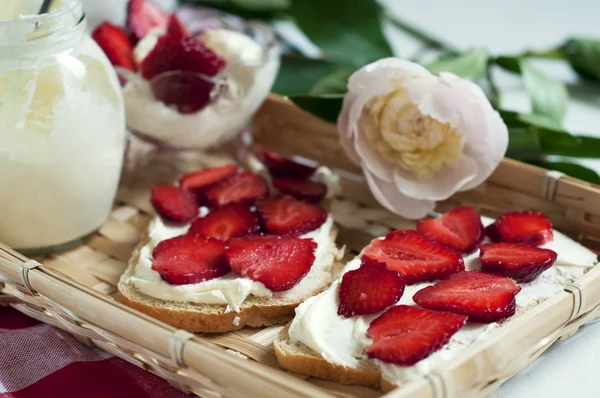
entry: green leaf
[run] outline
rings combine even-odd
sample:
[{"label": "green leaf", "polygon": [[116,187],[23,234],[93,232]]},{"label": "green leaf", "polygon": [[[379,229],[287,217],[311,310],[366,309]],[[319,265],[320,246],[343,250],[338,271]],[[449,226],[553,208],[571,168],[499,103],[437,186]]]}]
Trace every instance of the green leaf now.
[{"label": "green leaf", "polygon": [[600,40],[594,39],[574,38],[570,40],[561,48],[574,70],[582,77],[591,80],[600,81]]},{"label": "green leaf", "polygon": [[580,158],[600,158],[600,138],[585,136],[577,136],[568,134],[558,131],[544,130],[540,129],[539,135],[543,153],[549,155],[556,155]]},{"label": "green leaf", "polygon": [[189,3],[213,8],[248,19],[265,20],[270,20],[275,19],[283,12],[287,11],[291,4],[291,0],[182,0],[181,3]]},{"label": "green leaf", "polygon": [[531,101],[532,107],[532,113],[545,116],[560,123],[565,115],[569,99],[569,95],[565,85],[562,83],[551,79],[525,62],[520,63],[523,80]]},{"label": "green leaf", "polygon": [[342,69],[346,69],[347,66],[323,60],[311,59],[299,56],[282,56],[280,70],[272,91],[282,95],[287,95],[306,94],[321,81],[328,76]]},{"label": "green leaf", "polygon": [[518,57],[508,56],[500,56],[493,59],[493,62],[499,66],[505,69],[515,73],[521,73],[520,66],[521,58],[517,56]]},{"label": "green leaf", "polygon": [[313,95],[332,94],[347,93],[347,85],[348,79],[354,71],[348,68],[342,68],[324,77],[317,82],[311,90],[310,93]]},{"label": "green leaf", "polygon": [[382,14],[382,7],[374,0],[346,0],[342,2],[338,0],[292,0],[290,13],[301,30],[322,50],[327,54],[328,59],[358,67],[381,58],[389,57],[393,55],[391,48],[382,32],[381,18]]},{"label": "green leaf", "polygon": [[344,94],[330,94],[321,96],[303,95],[293,96],[289,98],[298,106],[308,112],[326,121],[333,123],[337,123],[337,118],[341,110],[343,102]]},{"label": "green leaf", "polygon": [[562,133],[569,133],[562,129],[562,124],[558,121],[552,118],[539,114],[519,114],[518,116],[519,120],[526,123],[530,125],[561,132]]},{"label": "green leaf", "polygon": [[427,69],[434,73],[445,72],[450,72],[467,79],[475,80],[481,77],[485,72],[489,56],[488,49],[476,47],[460,55],[437,60],[437,61],[426,66]]},{"label": "green leaf", "polygon": [[600,177],[595,171],[588,168],[584,166],[578,164],[567,162],[555,162],[537,161],[533,161],[528,163],[530,163],[546,169],[555,170],[562,172],[572,177],[576,178],[599,185],[600,185]]},{"label": "green leaf", "polygon": [[514,127],[509,129],[509,143],[506,155],[507,157],[518,160],[525,160],[536,159],[543,155],[538,131],[534,128],[520,127]]}]

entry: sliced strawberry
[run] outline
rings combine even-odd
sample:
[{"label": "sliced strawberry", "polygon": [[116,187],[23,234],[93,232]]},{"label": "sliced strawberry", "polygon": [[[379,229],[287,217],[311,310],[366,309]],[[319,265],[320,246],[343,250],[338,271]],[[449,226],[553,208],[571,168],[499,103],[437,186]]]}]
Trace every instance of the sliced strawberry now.
[{"label": "sliced strawberry", "polygon": [[194,219],[198,214],[198,207],[195,195],[191,192],[175,186],[167,185],[158,185],[151,190],[151,202],[157,212],[163,217],[168,220],[176,222],[188,222]]},{"label": "sliced strawberry", "polygon": [[133,71],[137,70],[133,54],[133,48],[125,32],[120,28],[108,22],[103,22],[95,28],[92,33],[92,37],[104,52],[113,66],[118,66]]},{"label": "sliced strawberry", "polygon": [[164,281],[173,285],[181,285],[197,283],[208,280],[227,274],[230,270],[225,253],[225,244],[218,240],[201,236],[184,235],[159,242],[153,251],[152,269],[158,272]]},{"label": "sliced strawberry", "polygon": [[183,188],[197,193],[201,192],[210,187],[214,184],[226,179],[227,178],[232,176],[238,172],[238,166],[232,164],[220,167],[210,168],[185,174],[179,181],[179,185]]},{"label": "sliced strawberry", "polygon": [[195,235],[197,234],[218,239],[222,241],[226,241],[232,237],[244,235],[260,231],[260,225],[255,213],[251,211],[241,204],[232,203],[221,208],[214,209],[204,217],[195,220],[188,231],[188,234]]},{"label": "sliced strawberry", "polygon": [[166,73],[154,78],[151,82],[151,87],[155,98],[167,105],[174,107],[180,114],[190,114],[195,113],[205,108],[211,102],[211,92],[215,84],[192,71],[176,71]]},{"label": "sliced strawberry", "polygon": [[326,211],[315,205],[304,201],[300,201],[295,199],[290,196],[263,198],[258,201],[258,210],[262,224],[266,232],[273,234],[286,235],[301,235],[319,228],[327,219],[327,215]]},{"label": "sliced strawberry", "polygon": [[318,245],[311,239],[303,239],[295,237],[287,237],[267,235],[247,235],[242,237],[233,238],[228,241],[226,252],[227,258],[232,269],[237,274],[262,283],[270,290],[274,292],[288,290],[297,284],[309,271],[315,259],[314,253]]},{"label": "sliced strawberry", "polygon": [[485,229],[485,233],[486,235],[491,241],[496,242],[500,242],[501,240],[498,234],[496,223],[494,222],[486,227]]},{"label": "sliced strawberry", "polygon": [[167,33],[172,35],[179,36],[192,36],[188,30],[185,26],[180,20],[175,13],[170,15],[168,22]]},{"label": "sliced strawberry", "polygon": [[325,184],[318,182],[314,182],[306,179],[292,178],[275,178],[272,182],[274,187],[281,193],[284,195],[289,195],[297,199],[313,202],[318,202],[324,198],[327,192],[327,187]]},{"label": "sliced strawberry", "polygon": [[516,308],[516,295],[521,289],[512,279],[499,275],[476,271],[469,271],[451,275],[434,285],[425,288],[417,292],[412,298],[415,303],[425,308],[433,310],[447,311],[468,316],[470,321],[488,323],[498,321],[514,315]]},{"label": "sliced strawberry", "polygon": [[268,194],[268,183],[261,177],[249,172],[244,173],[233,176],[217,184],[205,191],[206,198],[211,206],[218,207],[231,203],[240,203],[246,205],[254,204],[257,199]]},{"label": "sliced strawberry", "polygon": [[484,230],[479,213],[473,207],[457,207],[436,218],[427,218],[420,220],[417,226],[417,230],[429,238],[461,253],[468,254],[476,250],[478,246],[484,238]]},{"label": "sliced strawberry", "polygon": [[459,253],[442,245],[432,241],[417,231],[411,230],[391,231],[384,239],[374,239],[364,250],[364,257],[370,258],[386,263],[389,269],[397,271],[407,285],[440,279],[448,275],[464,270],[464,261]]},{"label": "sliced strawberry", "polygon": [[272,151],[267,151],[256,154],[261,161],[269,170],[272,177],[277,178],[287,177],[294,178],[309,178],[316,170],[316,168],[303,164],[297,162],[283,157],[277,153]]},{"label": "sliced strawberry", "polygon": [[127,7],[127,11],[126,26],[130,34],[131,41],[135,44],[140,40],[147,35],[150,30],[156,27],[164,30],[167,28],[168,20],[168,14],[157,6],[146,0],[130,0]]},{"label": "sliced strawberry", "polygon": [[491,273],[498,273],[511,278],[518,282],[524,283],[530,282],[553,265],[557,257],[557,253],[551,250],[522,244],[512,243],[494,243],[490,244],[485,244],[480,247],[480,252],[479,257],[483,271]]},{"label": "sliced strawberry", "polygon": [[405,305],[399,305],[389,309],[377,318],[372,321],[367,331],[368,337],[373,338],[373,343],[366,350],[366,354],[371,358],[376,358],[384,362],[404,366],[410,366],[427,357],[447,344],[453,335],[465,324],[467,317],[453,313],[433,311]]},{"label": "sliced strawberry", "polygon": [[521,212],[513,212],[507,213],[499,217],[496,222],[497,233],[502,242],[515,243],[523,243],[538,246],[553,240],[553,234],[552,225],[550,221],[544,214],[533,211],[525,211]]},{"label": "sliced strawberry", "polygon": [[182,71],[187,71],[206,76],[214,76],[225,67],[225,61],[201,42],[193,37],[187,36],[180,36],[167,34],[159,38],[155,46],[142,62],[140,69],[142,76],[146,79],[151,79],[165,72]]},{"label": "sliced strawberry", "polygon": [[385,264],[375,260],[367,259],[363,259],[361,265],[358,269],[350,271],[344,274],[341,281],[338,293],[339,304],[338,309],[338,314],[347,318],[354,316],[376,313],[382,311],[398,302],[404,291],[405,285],[399,274],[395,271],[389,270]]}]

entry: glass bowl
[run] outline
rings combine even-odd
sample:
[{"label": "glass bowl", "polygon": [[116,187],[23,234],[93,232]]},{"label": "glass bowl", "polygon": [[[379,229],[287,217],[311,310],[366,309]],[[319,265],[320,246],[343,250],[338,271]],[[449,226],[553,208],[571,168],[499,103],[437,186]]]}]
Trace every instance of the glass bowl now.
[{"label": "glass bowl", "polygon": [[[211,77],[187,71],[169,71],[146,81],[141,75],[120,69],[119,73],[125,82],[123,89],[128,130],[137,138],[163,149],[184,150],[202,150],[213,149],[231,140],[245,128],[272,88],[280,63],[280,49],[271,28],[260,22],[249,22],[212,10],[184,10],[178,14],[191,32],[215,52],[225,59],[227,63],[224,69],[216,75]],[[176,101],[186,97],[191,106],[177,106]]]}]

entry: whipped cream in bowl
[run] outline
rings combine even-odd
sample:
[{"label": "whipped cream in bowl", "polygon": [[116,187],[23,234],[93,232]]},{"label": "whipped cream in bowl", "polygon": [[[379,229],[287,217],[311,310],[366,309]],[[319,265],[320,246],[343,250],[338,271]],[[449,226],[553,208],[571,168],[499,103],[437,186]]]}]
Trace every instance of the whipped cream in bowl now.
[{"label": "whipped cream in bowl", "polygon": [[[150,81],[135,73],[120,71],[127,80],[123,89],[128,127],[136,136],[162,147],[177,149],[209,149],[228,141],[244,128],[269,93],[278,72],[280,54],[278,45],[271,30],[265,25],[253,23],[242,27],[227,23],[227,19],[221,19],[222,27],[213,27],[195,35],[197,39],[225,61],[225,67],[216,75],[211,77],[200,75],[191,78],[203,80],[212,87],[208,104],[198,110],[183,113],[175,107],[168,105],[156,97],[155,92],[158,76]],[[139,65],[156,45],[160,36],[166,33],[160,29],[154,28],[137,45],[134,51],[134,56]]]}]

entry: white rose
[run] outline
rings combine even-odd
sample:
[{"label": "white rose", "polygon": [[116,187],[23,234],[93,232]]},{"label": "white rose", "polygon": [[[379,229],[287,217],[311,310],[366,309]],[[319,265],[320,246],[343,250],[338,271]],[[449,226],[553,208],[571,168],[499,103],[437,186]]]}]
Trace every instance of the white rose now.
[{"label": "white rose", "polygon": [[352,161],[361,166],[369,186],[376,199],[386,208],[406,218],[421,218],[434,209],[436,201],[445,200],[456,192],[472,189],[488,178],[503,158],[508,144],[508,130],[499,114],[494,110],[480,87],[474,83],[443,71],[438,77],[416,63],[396,58],[386,58],[365,66],[350,77],[342,111],[337,119],[341,144]]}]

